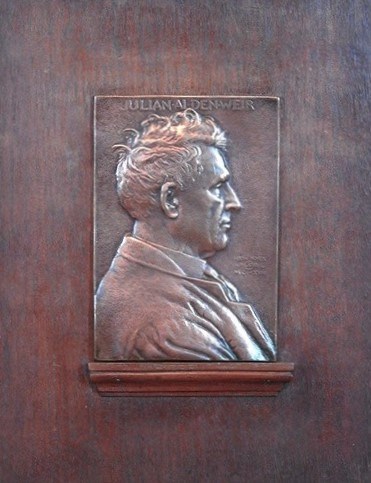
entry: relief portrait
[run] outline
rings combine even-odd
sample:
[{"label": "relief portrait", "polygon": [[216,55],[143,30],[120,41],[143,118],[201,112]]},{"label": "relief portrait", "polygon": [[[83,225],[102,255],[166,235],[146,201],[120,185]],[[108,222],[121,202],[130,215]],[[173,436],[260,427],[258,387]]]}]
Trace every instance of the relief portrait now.
[{"label": "relief portrait", "polygon": [[213,258],[226,249],[244,206],[233,183],[233,160],[228,156],[229,137],[214,116],[188,108],[170,113],[149,113],[140,123],[125,130],[114,146],[117,165],[115,182],[119,204],[132,218],[132,231],[124,234],[108,269],[99,282],[95,298],[95,339],[97,359],[111,361],[272,361],[277,357],[274,336],[261,318],[255,304],[231,280],[213,266]]}]

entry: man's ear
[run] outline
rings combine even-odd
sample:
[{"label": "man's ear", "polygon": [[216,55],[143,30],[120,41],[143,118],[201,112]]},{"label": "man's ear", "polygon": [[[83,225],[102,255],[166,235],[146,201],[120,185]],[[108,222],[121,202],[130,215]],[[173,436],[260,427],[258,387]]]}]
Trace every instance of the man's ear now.
[{"label": "man's ear", "polygon": [[172,218],[177,218],[179,213],[178,209],[179,205],[179,201],[176,195],[177,189],[178,189],[177,185],[173,182],[167,182],[162,185],[161,190],[160,197],[160,201],[162,209],[167,217]]}]

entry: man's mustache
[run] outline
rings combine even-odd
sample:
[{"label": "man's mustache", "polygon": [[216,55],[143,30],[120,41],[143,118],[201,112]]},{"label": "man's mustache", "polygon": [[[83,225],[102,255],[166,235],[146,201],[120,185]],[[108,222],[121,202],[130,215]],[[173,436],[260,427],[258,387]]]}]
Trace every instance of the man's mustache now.
[{"label": "man's mustache", "polygon": [[224,215],[220,220],[219,224],[222,226],[230,226],[231,224],[231,216],[229,215]]}]

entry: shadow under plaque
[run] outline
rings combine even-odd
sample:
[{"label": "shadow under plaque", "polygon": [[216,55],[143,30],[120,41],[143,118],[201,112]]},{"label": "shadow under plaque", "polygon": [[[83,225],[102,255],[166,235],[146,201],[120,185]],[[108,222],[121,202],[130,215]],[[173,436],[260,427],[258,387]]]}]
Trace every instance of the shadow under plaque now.
[{"label": "shadow under plaque", "polygon": [[277,362],[277,332],[279,176],[279,99],[275,97],[208,97],[166,96],[148,97],[98,96],[95,100],[95,198],[94,276],[95,282],[95,362],[89,363],[90,377],[101,395],[276,395],[292,377],[293,364]]}]

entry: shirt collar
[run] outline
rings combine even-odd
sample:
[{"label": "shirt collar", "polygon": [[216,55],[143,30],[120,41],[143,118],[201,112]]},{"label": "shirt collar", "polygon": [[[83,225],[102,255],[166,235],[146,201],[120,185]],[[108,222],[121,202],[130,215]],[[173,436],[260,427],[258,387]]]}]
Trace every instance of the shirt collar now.
[{"label": "shirt collar", "polygon": [[181,270],[185,276],[195,278],[202,278],[207,264],[205,260],[188,254],[141,239],[132,235],[126,235],[121,246],[119,251],[128,252],[132,254],[140,254],[141,257],[150,257],[153,264],[153,262],[161,268],[170,268],[169,263],[163,264],[162,261],[165,261],[164,257],[166,257],[166,262],[172,262],[171,268]]}]

